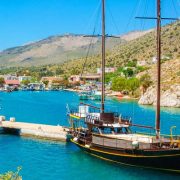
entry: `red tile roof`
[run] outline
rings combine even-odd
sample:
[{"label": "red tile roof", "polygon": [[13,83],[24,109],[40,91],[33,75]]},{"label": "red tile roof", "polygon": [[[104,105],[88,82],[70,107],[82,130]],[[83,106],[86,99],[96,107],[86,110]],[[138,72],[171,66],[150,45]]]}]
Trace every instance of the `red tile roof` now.
[{"label": "red tile roof", "polygon": [[5,84],[10,85],[20,85],[20,84],[19,80],[5,80]]}]

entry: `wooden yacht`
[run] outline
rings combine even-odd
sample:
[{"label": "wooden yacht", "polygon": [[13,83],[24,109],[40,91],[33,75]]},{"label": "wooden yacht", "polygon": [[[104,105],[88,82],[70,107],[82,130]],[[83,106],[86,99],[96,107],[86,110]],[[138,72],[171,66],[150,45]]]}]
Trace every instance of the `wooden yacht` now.
[{"label": "wooden yacht", "polygon": [[[156,127],[154,128],[152,127],[134,124],[133,123],[130,118],[123,117],[115,113],[109,112],[105,112],[104,106],[105,94],[104,80],[105,72],[105,7],[104,0],[102,0],[102,86],[101,105],[101,109],[87,104],[81,103],[78,111],[69,110],[69,118],[72,128],[72,137],[71,141],[83,150],[99,158],[110,161],[126,165],[143,167],[169,171],[180,173],[180,137],[178,136],[165,137],[160,135],[160,70],[161,48],[161,40],[160,36],[161,28],[161,21],[160,0],[157,0],[157,17],[152,19],[157,19],[157,69],[158,73],[157,88],[157,97],[156,120]],[[154,135],[145,135],[132,132],[131,128],[134,126],[138,126],[142,128],[150,128],[155,130],[156,134]]]}]

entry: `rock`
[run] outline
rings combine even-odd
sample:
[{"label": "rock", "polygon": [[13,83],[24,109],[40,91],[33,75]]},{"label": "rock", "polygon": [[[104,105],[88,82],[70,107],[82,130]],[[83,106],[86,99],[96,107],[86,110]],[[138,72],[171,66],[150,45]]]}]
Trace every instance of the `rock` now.
[{"label": "rock", "polygon": [[140,97],[142,98],[140,98],[138,103],[144,105],[152,105],[153,104],[156,97],[156,93],[155,90],[156,92],[155,88],[151,87],[149,87],[145,93]]},{"label": "rock", "polygon": [[161,100],[161,106],[170,107],[179,107],[180,109],[180,85],[174,85],[172,86],[171,86],[169,90],[165,91],[162,95]]},{"label": "rock", "polygon": [[[161,92],[161,106],[168,107],[175,107],[180,108],[180,85],[175,84],[170,87],[171,88],[163,92]],[[156,105],[156,88],[152,87],[149,87],[145,93],[140,97],[142,98],[140,98],[138,103],[140,104],[147,105]]]}]

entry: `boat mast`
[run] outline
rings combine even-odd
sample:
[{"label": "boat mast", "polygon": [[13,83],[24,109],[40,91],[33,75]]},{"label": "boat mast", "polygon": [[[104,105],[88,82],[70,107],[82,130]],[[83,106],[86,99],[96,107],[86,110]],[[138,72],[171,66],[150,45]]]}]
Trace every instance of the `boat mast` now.
[{"label": "boat mast", "polygon": [[105,93],[105,0],[102,0],[102,55],[101,70],[102,68],[101,81],[102,85],[101,90],[102,91],[101,94],[101,113],[104,113],[104,109]]},{"label": "boat mast", "polygon": [[160,82],[161,82],[161,51],[161,20],[180,20],[177,18],[167,18],[161,17],[161,0],[157,0],[157,16],[156,18],[152,17],[137,17],[135,18],[142,19],[156,19],[157,21],[157,46],[156,44],[157,48],[157,96],[156,113],[156,124],[155,122],[156,136],[158,140],[160,137],[160,99],[161,93],[160,95],[161,86]]},{"label": "boat mast", "polygon": [[160,91],[161,87],[160,84],[161,68],[161,0],[157,0],[157,97],[156,114],[156,137],[159,138],[160,136]]}]

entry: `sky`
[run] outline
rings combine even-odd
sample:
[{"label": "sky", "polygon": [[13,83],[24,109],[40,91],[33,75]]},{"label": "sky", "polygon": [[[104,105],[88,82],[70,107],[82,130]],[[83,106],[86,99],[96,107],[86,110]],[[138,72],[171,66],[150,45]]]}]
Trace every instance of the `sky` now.
[{"label": "sky", "polygon": [[[0,50],[21,45],[22,45],[55,35],[67,34],[71,33],[76,34],[97,34],[101,34],[101,0],[0,0]],[[135,19],[135,16],[156,16],[156,0],[106,0],[106,34],[118,35],[135,30],[143,30],[155,27],[155,20],[141,20]],[[180,0],[162,0],[162,17],[180,17]],[[164,24],[169,22],[163,22]]]}]

